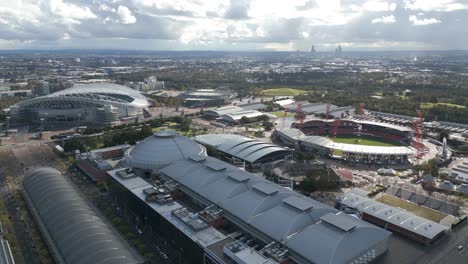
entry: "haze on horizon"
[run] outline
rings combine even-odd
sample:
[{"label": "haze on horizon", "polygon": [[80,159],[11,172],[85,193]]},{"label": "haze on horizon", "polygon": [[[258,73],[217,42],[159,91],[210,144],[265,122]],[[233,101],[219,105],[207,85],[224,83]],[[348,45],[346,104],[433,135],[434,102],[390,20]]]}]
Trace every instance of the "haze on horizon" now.
[{"label": "haze on horizon", "polygon": [[339,44],[346,50],[468,50],[468,0],[262,0],[19,0],[0,2],[0,49],[120,49],[143,50],[247,50],[308,51],[313,44],[318,51],[331,51]]}]

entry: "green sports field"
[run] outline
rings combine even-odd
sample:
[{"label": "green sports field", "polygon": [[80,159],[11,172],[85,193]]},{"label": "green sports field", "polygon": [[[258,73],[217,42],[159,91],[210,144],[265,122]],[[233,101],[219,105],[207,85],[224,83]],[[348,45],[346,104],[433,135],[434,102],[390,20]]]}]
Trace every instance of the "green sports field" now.
[{"label": "green sports field", "polygon": [[437,223],[439,223],[442,219],[446,217],[447,215],[441,212],[433,210],[429,208],[417,205],[417,204],[406,201],[394,196],[384,194],[376,201],[392,206],[401,208],[411,212],[418,216],[431,220]]},{"label": "green sports field", "polygon": [[[284,111],[275,111],[277,112],[272,112],[272,114],[279,118],[282,118],[284,114]],[[286,116],[289,117],[294,117],[294,113],[288,112],[287,112]]]},{"label": "green sports field", "polygon": [[459,108],[463,109],[466,108],[465,106],[461,105],[446,103],[434,103],[424,102],[426,103],[422,103],[420,107],[422,108],[420,109],[428,109],[432,108],[436,106],[445,106],[453,108]]},{"label": "green sports field", "polygon": [[337,136],[336,139],[330,138],[333,140],[338,143],[343,143],[359,145],[376,146],[392,147],[393,146],[404,146],[401,143],[382,139],[366,137],[350,136]]},{"label": "green sports field", "polygon": [[274,89],[267,89],[262,91],[262,95],[267,96],[295,96],[300,95],[305,93],[305,91],[304,90],[289,88],[276,88]]}]

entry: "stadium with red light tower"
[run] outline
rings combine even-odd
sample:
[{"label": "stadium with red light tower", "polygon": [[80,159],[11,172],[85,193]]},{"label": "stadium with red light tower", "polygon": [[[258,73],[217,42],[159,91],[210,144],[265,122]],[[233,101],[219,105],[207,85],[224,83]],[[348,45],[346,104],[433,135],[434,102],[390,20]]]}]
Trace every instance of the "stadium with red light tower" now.
[{"label": "stadium with red light tower", "polygon": [[[357,163],[391,165],[396,164],[407,164],[413,161],[417,161],[427,153],[427,148],[424,144],[422,137],[424,126],[424,122],[421,111],[417,111],[412,127],[398,125],[365,116],[364,104],[360,103],[355,115],[352,109],[334,106],[328,103],[318,103],[298,102],[293,106],[286,107],[284,114],[275,131],[274,136],[284,143],[301,151],[310,151],[318,155]],[[295,110],[294,120],[286,120],[287,113],[291,111],[294,106]],[[305,104],[307,109],[303,108]]]}]

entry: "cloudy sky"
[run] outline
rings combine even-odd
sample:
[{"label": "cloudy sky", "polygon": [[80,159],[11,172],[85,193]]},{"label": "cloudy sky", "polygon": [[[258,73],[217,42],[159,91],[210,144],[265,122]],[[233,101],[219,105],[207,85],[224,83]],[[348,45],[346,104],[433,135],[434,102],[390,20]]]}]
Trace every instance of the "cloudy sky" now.
[{"label": "cloudy sky", "polygon": [[318,50],[332,50],[339,44],[349,50],[427,50],[468,49],[468,0],[0,0],[0,49],[54,49],[73,48],[96,49],[191,50],[309,50],[313,43]]}]

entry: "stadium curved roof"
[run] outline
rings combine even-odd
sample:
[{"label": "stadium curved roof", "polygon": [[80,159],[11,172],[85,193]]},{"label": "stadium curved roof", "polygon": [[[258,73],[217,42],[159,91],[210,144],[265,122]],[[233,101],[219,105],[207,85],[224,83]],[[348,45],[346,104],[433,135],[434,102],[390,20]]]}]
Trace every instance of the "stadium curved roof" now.
[{"label": "stadium curved roof", "polygon": [[141,94],[139,92],[128,87],[112,83],[94,83],[90,84],[75,84],[73,87],[63,90],[44,96],[33,98],[16,104],[16,106],[25,106],[32,105],[36,103],[59,100],[74,101],[82,101],[98,103],[109,102],[109,103],[122,104],[143,108],[147,108],[149,104],[148,100]]},{"label": "stadium curved roof", "polygon": [[210,157],[200,159],[187,159],[176,162],[161,170],[161,175],[179,183],[182,189],[187,189],[198,199],[208,205],[215,204],[225,211],[225,215],[237,224],[251,228],[262,237],[267,237],[272,241],[276,241],[283,244],[289,248],[297,259],[305,260],[304,263],[347,263],[367,250],[374,245],[384,240],[389,236],[390,232],[376,227],[361,220],[340,212],[333,208],[275,184],[265,179],[242,170],[224,162]]},{"label": "stadium curved roof", "polygon": [[286,149],[279,147],[275,145],[264,143],[263,142],[238,135],[228,134],[207,134],[194,137],[194,140],[202,145],[214,147],[219,151],[221,151],[237,158],[243,160],[253,163],[267,156],[272,155],[283,154],[291,152]]},{"label": "stadium curved roof", "polygon": [[56,250],[55,254],[59,254],[60,263],[75,264],[85,264],[89,263],[104,264],[112,263],[125,264],[142,263],[130,250],[126,244],[104,222],[70,184],[58,170],[47,167],[41,167],[33,170],[30,176],[24,178],[23,183],[28,202],[33,209],[33,213],[47,235]]},{"label": "stadium curved roof", "polygon": [[206,155],[206,151],[204,147],[184,136],[179,135],[175,130],[162,130],[155,133],[151,136],[139,142],[133,147],[126,151],[125,156],[125,160],[128,167],[147,170],[152,170],[153,172],[157,172],[162,168],[170,164],[175,161],[181,160],[192,155]]}]

